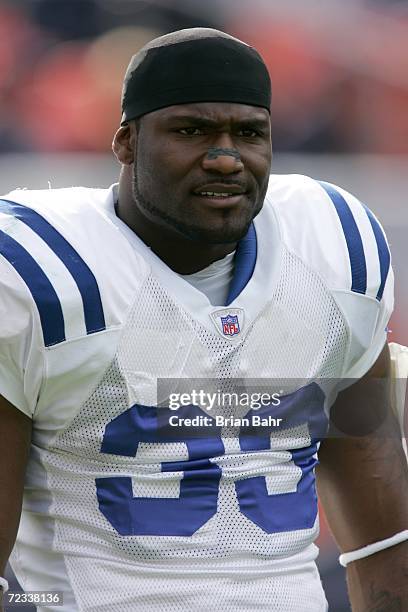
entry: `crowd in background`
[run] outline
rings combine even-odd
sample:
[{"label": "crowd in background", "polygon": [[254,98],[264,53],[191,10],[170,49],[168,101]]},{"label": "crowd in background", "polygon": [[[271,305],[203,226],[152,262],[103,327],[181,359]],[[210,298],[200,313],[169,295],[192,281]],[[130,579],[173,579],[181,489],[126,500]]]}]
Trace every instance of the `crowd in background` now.
[{"label": "crowd in background", "polygon": [[203,3],[192,0],[0,0],[0,152],[107,151],[119,120],[121,82],[129,57],[154,36],[184,27],[201,26],[220,28],[254,45],[263,55],[271,71],[273,82],[273,130],[275,151],[328,152],[408,153],[408,9],[405,2],[387,2],[383,0],[310,1],[301,9],[297,3],[273,1],[209,0]]}]

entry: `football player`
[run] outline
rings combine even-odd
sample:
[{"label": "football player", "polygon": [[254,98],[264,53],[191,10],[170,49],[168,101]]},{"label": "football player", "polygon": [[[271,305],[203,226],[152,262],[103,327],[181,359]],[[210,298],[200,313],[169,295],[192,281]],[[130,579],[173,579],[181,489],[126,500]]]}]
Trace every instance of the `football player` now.
[{"label": "football player", "polygon": [[[396,422],[391,415],[388,387],[390,361],[385,332],[393,304],[393,280],[387,241],[376,217],[354,197],[341,188],[303,176],[271,176],[270,78],[259,53],[244,43],[215,29],[190,29],[155,38],[131,59],[123,87],[121,125],[114,137],[113,150],[122,167],[118,184],[106,189],[16,190],[0,200],[0,347],[1,435],[0,572],[8,558],[25,591],[41,592],[40,611],[161,612],[216,609],[228,611],[324,612],[328,606],[316,567],[318,523],[315,472],[319,450],[318,488],[347,570],[352,610],[407,610],[408,588],[406,577],[408,500],[407,469]],[[46,599],[51,592],[63,592],[63,606]]]},{"label": "football player", "polygon": [[407,390],[408,368],[408,347],[393,342],[389,344],[391,360],[391,376],[393,383],[391,397],[391,403],[401,428],[403,439],[403,444],[405,452],[408,458],[407,438],[408,436],[408,413],[406,408],[407,404]]}]

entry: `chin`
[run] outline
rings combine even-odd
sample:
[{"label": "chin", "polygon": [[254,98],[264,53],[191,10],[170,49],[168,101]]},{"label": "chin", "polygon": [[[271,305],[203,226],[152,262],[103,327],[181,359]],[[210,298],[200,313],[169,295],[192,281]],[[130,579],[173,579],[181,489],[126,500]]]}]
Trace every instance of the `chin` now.
[{"label": "chin", "polygon": [[254,216],[260,211],[246,206],[244,207],[238,207],[234,209],[218,210],[213,209],[208,211],[206,215],[200,214],[196,215],[192,214],[189,220],[191,222],[180,223],[178,228],[184,235],[192,240],[208,244],[222,244],[235,243],[242,239],[247,233]]},{"label": "chin", "polygon": [[236,227],[228,227],[228,226],[217,229],[218,228],[201,228],[195,227],[185,228],[184,235],[190,239],[197,242],[201,242],[204,244],[222,244],[235,243],[242,239],[246,234],[249,228],[250,222],[244,226]]}]

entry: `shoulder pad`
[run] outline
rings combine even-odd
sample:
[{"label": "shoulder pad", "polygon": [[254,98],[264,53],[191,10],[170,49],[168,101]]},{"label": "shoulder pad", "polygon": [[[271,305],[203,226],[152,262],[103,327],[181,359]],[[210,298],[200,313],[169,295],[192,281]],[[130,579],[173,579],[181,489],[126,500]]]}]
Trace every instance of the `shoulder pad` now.
[{"label": "shoulder pad", "polygon": [[346,191],[329,183],[298,175],[272,176],[267,196],[268,203],[276,212],[283,240],[287,248],[299,257],[320,275],[333,291],[349,291],[381,300],[390,267],[390,254],[384,232],[376,217],[367,207]]},{"label": "shoulder pad", "polygon": [[27,287],[37,309],[41,324],[45,346],[49,347],[74,338],[99,332],[120,323],[121,315],[134,296],[135,285],[141,277],[134,272],[143,270],[143,264],[138,261],[134,251],[118,229],[109,219],[106,212],[106,204],[110,191],[103,189],[70,188],[51,190],[17,190],[0,198],[0,253]]}]

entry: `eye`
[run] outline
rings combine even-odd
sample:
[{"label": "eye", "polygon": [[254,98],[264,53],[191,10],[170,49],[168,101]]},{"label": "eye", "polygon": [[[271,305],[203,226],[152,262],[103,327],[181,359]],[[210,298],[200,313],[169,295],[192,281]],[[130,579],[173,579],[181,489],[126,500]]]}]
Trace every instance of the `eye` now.
[{"label": "eye", "polygon": [[261,135],[257,130],[250,128],[243,128],[239,130],[238,135],[245,138],[255,138],[260,136]]},{"label": "eye", "polygon": [[194,127],[188,127],[184,128],[181,128],[177,130],[180,134],[188,136],[194,136],[203,135],[204,131],[200,128]]}]

